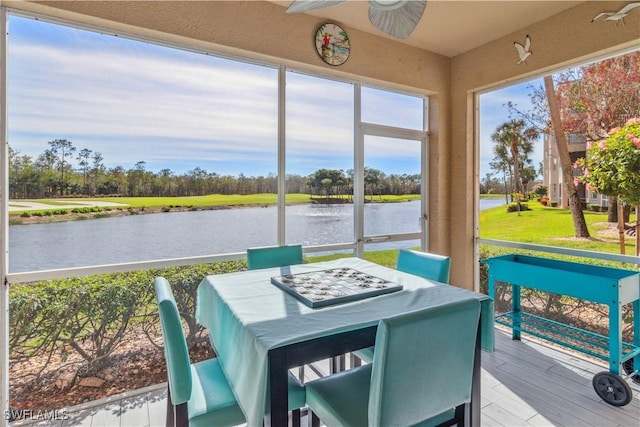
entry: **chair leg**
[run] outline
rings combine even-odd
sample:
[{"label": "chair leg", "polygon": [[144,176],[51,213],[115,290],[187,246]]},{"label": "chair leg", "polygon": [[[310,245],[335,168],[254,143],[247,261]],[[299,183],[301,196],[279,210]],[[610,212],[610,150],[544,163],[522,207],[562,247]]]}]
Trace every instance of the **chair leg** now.
[{"label": "chair leg", "polygon": [[467,408],[467,404],[461,404],[456,407],[454,413],[454,417],[439,424],[434,427],[449,427],[453,426],[462,427],[466,427],[466,418],[465,416]]},{"label": "chair leg", "polygon": [[186,402],[180,404],[176,406],[172,404],[171,393],[168,386],[167,399],[167,404],[166,427],[189,427],[188,411],[188,407]]},{"label": "chair leg", "polygon": [[455,420],[457,425],[461,427],[466,426],[467,422],[466,414],[468,409],[470,409],[467,404],[460,404],[462,405],[458,405],[455,409]]},{"label": "chair leg", "polygon": [[188,410],[187,403],[183,403],[175,406],[175,421],[176,419],[175,426],[178,427],[189,427]]},{"label": "chair leg", "polygon": [[308,414],[308,426],[311,427],[320,427],[320,420],[318,416],[309,409]]},{"label": "chair leg", "polygon": [[333,374],[344,371],[346,368],[346,358],[344,354],[330,358],[330,373]]},{"label": "chair leg", "polygon": [[362,362],[362,360],[357,356],[353,353],[351,353],[350,356],[350,364],[351,368],[353,368],[361,366]]},{"label": "chair leg", "polygon": [[169,387],[167,389],[167,398],[166,419],[166,427],[174,427],[175,425],[175,415],[174,411],[175,409],[172,403],[171,399],[171,395]]},{"label": "chair leg", "polygon": [[300,409],[296,409],[292,411],[291,412],[291,427],[301,427],[301,411]]}]

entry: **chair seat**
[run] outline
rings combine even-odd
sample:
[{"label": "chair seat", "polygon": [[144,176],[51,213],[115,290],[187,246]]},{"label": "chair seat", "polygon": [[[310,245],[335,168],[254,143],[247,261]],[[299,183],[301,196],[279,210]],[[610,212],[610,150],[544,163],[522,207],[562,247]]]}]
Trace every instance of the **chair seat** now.
[{"label": "chair seat", "polygon": [[191,365],[192,383],[192,392],[188,404],[188,414],[190,426],[231,425],[241,424],[245,422],[245,417],[237,402],[222,370],[217,357],[200,362]]},{"label": "chair seat", "polygon": [[371,378],[372,365],[368,364],[306,383],[306,396],[308,405],[327,426],[361,427],[368,425],[368,414],[369,386]]},{"label": "chair seat", "polygon": [[[306,388],[307,401],[310,407],[314,409],[319,418],[328,426],[360,427],[368,425],[368,406],[370,381],[372,365],[370,364],[345,371],[307,383]],[[414,427],[433,427],[452,419],[456,409],[452,408]],[[329,409],[324,412],[324,408]]]},{"label": "chair seat", "polygon": [[296,378],[296,377],[289,372],[288,377],[288,410],[291,411],[304,407],[306,403],[306,390],[305,386],[300,383]]},{"label": "chair seat", "polygon": [[[217,357],[200,362],[191,365],[191,369],[193,385],[191,397],[188,403],[188,413],[191,426],[233,425],[245,423],[245,417],[237,402],[222,370]],[[289,372],[288,381],[288,392],[289,410],[295,410],[305,406],[306,398],[305,387]]]},{"label": "chair seat", "polygon": [[367,363],[371,363],[373,360],[375,346],[370,346],[372,347],[369,347],[358,350],[351,352],[363,361]]}]

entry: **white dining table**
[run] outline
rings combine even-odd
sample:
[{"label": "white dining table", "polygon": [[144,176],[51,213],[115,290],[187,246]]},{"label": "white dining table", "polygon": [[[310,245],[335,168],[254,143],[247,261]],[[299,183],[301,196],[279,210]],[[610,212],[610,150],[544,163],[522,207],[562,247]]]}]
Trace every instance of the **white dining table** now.
[{"label": "white dining table", "polygon": [[[372,345],[375,341],[375,332],[380,319],[464,299],[475,298],[481,301],[482,307],[474,372],[474,389],[470,407],[472,424],[479,425],[480,407],[480,348],[493,352],[493,301],[486,295],[429,280],[357,258],[345,258],[326,262],[304,264],[207,276],[200,283],[197,294],[196,319],[209,330],[210,339],[225,374],[250,426],[273,425],[287,425],[287,372],[290,368]],[[403,289],[396,292],[345,303],[316,308],[309,307],[293,296],[271,283],[271,277],[347,267],[401,285]]]}]

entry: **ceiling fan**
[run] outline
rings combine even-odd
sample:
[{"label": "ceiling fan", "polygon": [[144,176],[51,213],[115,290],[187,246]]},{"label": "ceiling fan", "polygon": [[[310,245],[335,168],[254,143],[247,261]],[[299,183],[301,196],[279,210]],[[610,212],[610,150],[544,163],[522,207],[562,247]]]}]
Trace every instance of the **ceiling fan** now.
[{"label": "ceiling fan", "polygon": [[[374,26],[385,33],[400,39],[407,38],[414,30],[423,15],[427,1],[425,0],[368,0],[369,6],[369,20]],[[346,0],[294,0],[285,12],[290,13],[300,13],[338,5],[346,2]]]}]

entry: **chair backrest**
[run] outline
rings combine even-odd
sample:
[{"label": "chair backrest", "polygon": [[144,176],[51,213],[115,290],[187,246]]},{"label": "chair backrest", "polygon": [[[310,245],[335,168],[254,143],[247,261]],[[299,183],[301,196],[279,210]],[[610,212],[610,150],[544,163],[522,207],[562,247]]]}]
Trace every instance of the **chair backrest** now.
[{"label": "chair backrest", "polygon": [[247,261],[248,269],[251,270],[274,267],[278,267],[303,263],[303,252],[301,244],[289,245],[252,248],[247,249]]},{"label": "chair backrest", "polygon": [[370,426],[413,425],[441,414],[461,404],[470,402],[476,337],[480,312],[480,302],[474,298],[381,320],[376,334],[376,348],[373,360],[368,414]]},{"label": "chair backrest", "polygon": [[157,277],[155,280],[155,291],[163,334],[165,358],[166,360],[169,388],[173,405],[178,405],[187,401],[191,398],[192,383],[190,362],[187,345],[179,313],[170,284],[164,277]]},{"label": "chair backrest", "polygon": [[396,268],[397,270],[412,274],[428,279],[449,284],[450,268],[450,257],[436,254],[405,249],[400,249],[398,255]]}]

